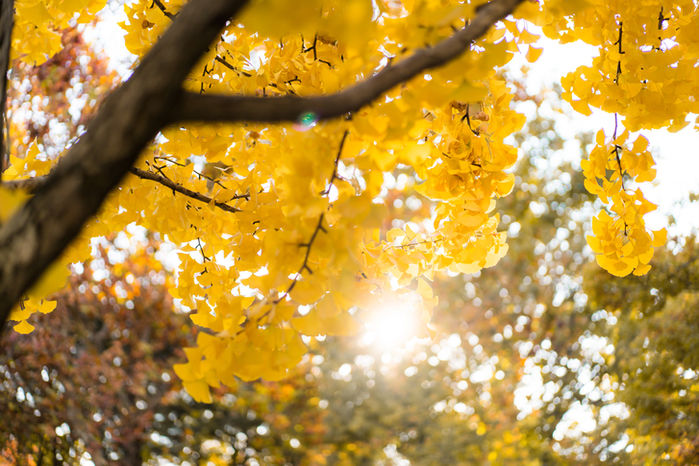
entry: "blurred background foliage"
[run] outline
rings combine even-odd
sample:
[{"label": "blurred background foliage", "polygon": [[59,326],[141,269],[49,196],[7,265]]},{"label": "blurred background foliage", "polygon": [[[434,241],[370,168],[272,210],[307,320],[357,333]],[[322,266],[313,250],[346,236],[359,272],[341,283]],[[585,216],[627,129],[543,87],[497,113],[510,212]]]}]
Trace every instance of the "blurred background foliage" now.
[{"label": "blurred background foliage", "polygon": [[[441,301],[432,321],[432,339],[414,339],[387,347],[368,343],[362,336],[308,341],[311,351],[290,380],[239,384],[235,391],[217,393],[212,404],[196,403],[182,391],[171,365],[183,359],[182,348],[193,344],[195,335],[187,315],[179,311],[167,292],[175,279],[153,256],[160,246],[157,238],[125,241],[123,233],[96,244],[94,260],[75,269],[69,288],[59,295],[56,312],[30,320],[37,328],[30,336],[7,332],[0,347],[0,461],[14,464],[74,464],[90,458],[95,464],[427,464],[696,464],[699,457],[699,416],[697,405],[699,358],[699,272],[697,243],[694,235],[673,238],[655,257],[648,276],[618,279],[593,265],[584,238],[584,225],[593,211],[593,198],[586,193],[578,166],[581,154],[592,143],[590,135],[563,141],[555,110],[541,107],[512,142],[521,148],[514,193],[498,201],[503,228],[508,231],[510,251],[497,266],[474,275],[435,277],[434,288]],[[103,75],[91,88],[112,84],[115,78],[74,33],[64,33],[65,50],[41,68],[18,70],[27,78],[13,81],[32,86],[31,95],[56,84],[74,67],[76,54],[87,55],[90,75]],[[48,125],[12,129],[14,134],[31,133],[50,152],[55,137],[73,138],[98,102],[90,99],[71,119],[59,120],[65,131],[51,132]],[[391,209],[423,209],[418,194],[388,189],[384,200]],[[64,100],[45,100],[42,108],[23,109],[44,117],[27,119],[27,126],[64,110]],[[21,88],[10,89],[10,106],[26,107]],[[399,168],[394,175],[415,181],[412,174]],[[540,103],[518,92],[520,104]]]}]

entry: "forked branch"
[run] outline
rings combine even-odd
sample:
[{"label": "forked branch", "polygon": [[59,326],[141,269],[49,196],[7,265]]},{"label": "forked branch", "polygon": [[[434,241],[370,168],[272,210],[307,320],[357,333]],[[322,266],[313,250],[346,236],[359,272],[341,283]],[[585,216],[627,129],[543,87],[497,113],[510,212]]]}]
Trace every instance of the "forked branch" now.
[{"label": "forked branch", "polygon": [[466,27],[435,46],[418,50],[410,57],[343,91],[331,95],[305,98],[198,95],[182,91],[182,82],[231,18],[246,4],[247,0],[190,0],[174,18],[172,25],[146,55],[129,80],[108,97],[80,140],[69,149],[40,186],[35,187],[34,196],[0,227],[0,331],[5,324],[14,305],[79,233],[82,227],[98,210],[106,197],[130,170],[143,149],[157,133],[169,124],[182,121],[294,121],[302,114],[312,112],[320,119],[336,117],[358,109],[370,103],[390,89],[429,69],[445,64],[467,50],[472,41],[483,35],[494,23],[508,15],[522,0],[495,0],[480,7],[476,15]]},{"label": "forked branch", "polygon": [[263,97],[236,95],[206,94],[183,92],[179,102],[171,114],[171,122],[198,121],[253,121],[268,122],[297,121],[303,114],[312,113],[317,119],[326,119],[340,116],[357,110],[373,102],[390,89],[430,69],[446,64],[466,51],[472,42],[486,33],[491,26],[511,13],[522,0],[495,0],[480,7],[476,15],[465,27],[434,46],[420,49],[407,58],[394,65],[390,65],[371,77],[342,91],[333,94],[309,97],[287,96],[273,96]]}]

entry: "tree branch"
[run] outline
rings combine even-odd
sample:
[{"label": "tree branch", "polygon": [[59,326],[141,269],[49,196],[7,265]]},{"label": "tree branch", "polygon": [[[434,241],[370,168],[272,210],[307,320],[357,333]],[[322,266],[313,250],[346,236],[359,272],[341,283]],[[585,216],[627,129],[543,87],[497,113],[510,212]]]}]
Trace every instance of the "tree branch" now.
[{"label": "tree branch", "polygon": [[[142,179],[153,181],[184,195],[191,198],[209,204],[214,199],[176,183],[164,176],[134,167],[129,169],[130,173]],[[49,180],[49,175],[45,175],[31,178],[16,180],[9,180],[0,184],[0,187],[12,190],[16,189],[20,189],[30,193],[34,193]],[[231,206],[223,202],[214,201],[214,205],[228,212],[237,212],[241,210]],[[249,194],[235,194],[229,198],[226,202],[239,199],[249,199]]]},{"label": "tree branch", "polygon": [[115,188],[136,160],[145,146],[170,120],[169,116],[181,92],[182,83],[190,71],[221,31],[231,17],[238,13],[247,2],[243,0],[191,0],[185,5],[158,42],[154,45],[128,80],[107,98],[81,138],[56,165],[43,185],[39,186],[31,199],[0,227],[0,326],[4,326],[13,307],[34,283],[45,269],[52,263],[78,234],[85,222],[96,213],[110,191]]},{"label": "tree branch", "polygon": [[236,96],[196,95],[182,91],[182,82],[228,21],[246,4],[247,0],[190,0],[176,16],[172,25],[148,53],[129,79],[106,99],[85,133],[58,163],[41,185],[35,187],[34,196],[0,227],[0,331],[5,324],[14,305],[78,234],[83,225],[95,214],[109,193],[130,169],[147,143],[166,125],[179,121],[293,121],[306,112],[314,112],[319,119],[335,117],[365,106],[393,87],[429,69],[445,64],[467,50],[471,42],[485,33],[495,22],[509,14],[522,0],[495,0],[482,6],[467,27],[433,47],[419,50],[407,59],[385,69],[363,82],[333,95],[305,98],[289,97],[263,98]]},{"label": "tree branch", "polygon": [[[305,243],[299,244],[299,247],[306,249],[303,261],[295,276],[288,287],[282,295],[273,302],[276,304],[284,300],[294,288],[304,271],[308,271],[310,275],[313,273],[308,264],[312,248],[319,232],[327,233],[327,229],[322,225],[326,214],[322,213],[319,217],[317,224],[309,240]],[[326,188],[321,194],[323,196],[328,196],[334,181],[337,177],[336,173],[338,165],[346,139],[350,131],[345,130],[341,139],[335,160],[333,166],[333,173]]]},{"label": "tree branch", "polygon": [[6,152],[9,153],[9,147],[5,147],[5,136],[4,131],[6,116],[6,99],[7,75],[9,67],[9,61],[11,45],[11,38],[13,26],[13,0],[0,0],[0,181],[5,167]]},{"label": "tree branch", "polygon": [[[273,300],[272,304],[276,305],[285,300],[297,284],[304,271],[306,271],[310,274],[314,273],[308,265],[311,251],[319,232],[328,233],[327,229],[323,225],[325,217],[325,211],[319,217],[316,225],[309,239],[306,243],[299,244],[299,248],[305,248],[305,252],[302,264],[294,276],[286,290],[277,298]],[[328,183],[326,188],[320,195],[327,196],[332,188],[334,180],[340,178],[336,175],[339,162],[346,139],[350,130],[345,130],[341,139],[335,160],[333,164],[333,173]],[[255,319],[255,325],[259,325],[263,320],[270,315],[272,308],[271,308]],[[252,321],[247,320],[242,323],[237,335],[242,333],[247,325]]]},{"label": "tree branch", "polygon": [[32,193],[38,189],[38,187],[44,184],[48,178],[48,174],[44,176],[38,176],[30,178],[21,179],[15,180],[9,180],[3,181],[0,185],[1,188],[12,190],[20,189],[29,193]]},{"label": "tree branch", "polygon": [[413,55],[395,65],[390,65],[366,80],[334,94],[321,96],[305,97],[292,96],[264,97],[233,95],[199,94],[184,91],[178,105],[173,110],[169,122],[200,121],[262,121],[267,122],[296,121],[301,116],[307,113],[313,113],[317,119],[328,119],[358,110],[374,101],[385,92],[425,71],[445,64],[465,52],[473,41],[486,33],[492,25],[512,12],[522,0],[495,0],[480,7],[476,15],[466,27],[434,46],[417,50]]},{"label": "tree branch", "polygon": [[[133,167],[129,171],[137,177],[154,181],[163,185],[173,190],[174,191],[196,200],[209,204],[213,202],[215,206],[227,212],[235,213],[242,210],[223,202],[215,201],[210,197],[184,187],[161,175],[146,171]],[[240,199],[249,199],[249,194],[235,194],[228,201]]]}]

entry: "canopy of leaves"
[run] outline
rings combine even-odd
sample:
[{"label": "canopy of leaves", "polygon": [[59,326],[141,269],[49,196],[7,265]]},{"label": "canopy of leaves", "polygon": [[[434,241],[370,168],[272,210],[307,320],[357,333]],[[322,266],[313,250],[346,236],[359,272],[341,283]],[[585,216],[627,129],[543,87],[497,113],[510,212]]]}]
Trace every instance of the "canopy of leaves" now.
[{"label": "canopy of leaves", "polygon": [[[141,87],[151,57],[167,57],[156,45],[180,25],[196,26],[201,0],[139,0],[124,4],[125,45],[134,56],[134,75],[87,125],[102,97],[118,80],[82,37],[80,24],[92,21],[105,1],[16,1],[8,98],[8,153],[0,167],[0,298],[13,283],[12,266],[40,254],[42,277],[27,277],[10,318],[15,330],[36,346],[59,345],[49,355],[89,353],[115,380],[129,386],[100,400],[66,398],[65,386],[80,394],[82,377],[100,378],[88,370],[66,376],[42,362],[26,364],[35,372],[17,379],[20,343],[7,350],[5,403],[23,420],[46,411],[46,423],[26,422],[11,430],[11,453],[76,458],[85,448],[96,461],[189,453],[263,462],[338,460],[349,464],[381,460],[389,448],[418,463],[494,463],[525,458],[533,462],[662,459],[688,461],[696,455],[695,396],[693,239],[677,240],[672,253],[665,251],[666,231],[647,228],[644,215],[655,209],[639,187],[656,176],[649,142],[640,129],[686,127],[688,115],[699,113],[699,7],[691,0],[665,2],[541,1],[307,1],[260,0],[228,3],[233,16],[206,52],[182,48],[198,60],[182,83],[160,76],[150,84],[171,89],[172,102],[143,102],[139,124],[111,133],[100,119],[118,97]],[[562,97],[579,113],[589,115],[592,107],[614,114],[614,125],[581,142],[585,156],[580,168],[551,163],[549,155],[563,144],[549,120],[526,121],[514,107],[526,87],[509,79],[503,67],[518,55],[535,62],[541,52],[536,43],[543,36],[563,42],[581,40],[597,48],[599,56],[562,79]],[[54,294],[68,283],[68,263],[89,262],[91,238],[120,231],[135,223],[164,239],[177,255],[175,278],[138,271],[145,280],[172,282],[167,288],[133,289],[137,282],[106,259],[108,278],[93,286],[84,275],[69,282],[86,289],[75,301],[95,304],[76,317],[75,336],[95,332],[76,344],[71,332],[62,342],[45,314],[57,307]],[[359,364],[361,349],[329,349],[322,362],[305,355],[327,337],[356,333],[373,304],[416,295],[424,337],[431,331],[436,347],[389,369]],[[137,295],[145,312],[163,314],[156,322],[135,322],[139,342],[102,342],[96,312],[111,303],[118,321],[134,319]],[[111,134],[132,142],[135,156],[81,170],[67,169],[91,143]],[[88,195],[61,202],[62,216],[37,215],[57,179]],[[178,394],[163,413],[154,411],[172,387],[160,382],[169,364],[193,399],[217,407],[204,409]],[[49,218],[74,244],[48,241],[4,253],[18,236],[35,241],[54,231],[36,220]],[[199,331],[194,340],[170,310],[168,291]],[[581,273],[589,255],[582,224],[600,208],[586,241],[601,268]],[[586,432],[567,427],[583,411],[598,422]],[[450,338],[463,363],[440,358],[440,346]],[[146,423],[171,443],[144,446]],[[126,373],[114,359],[145,363],[144,373]],[[384,88],[381,83],[423,59],[425,64]],[[175,328],[156,343],[149,340],[160,324]],[[51,411],[53,399],[75,401],[75,408]],[[114,166],[113,189],[96,179]],[[166,353],[158,361],[145,357],[160,346]],[[132,407],[153,413],[133,421]],[[98,421],[84,403],[100,404]],[[539,380],[544,395],[526,391]],[[234,407],[237,415],[225,420],[219,414]],[[207,447],[209,438],[218,439],[221,451]],[[19,235],[27,221],[36,235]],[[156,268],[150,252],[138,259]],[[57,378],[64,389],[42,387]],[[75,233],[99,205],[100,212]],[[69,300],[57,308],[73,313]],[[81,181],[64,181],[78,171]]]},{"label": "canopy of leaves", "polygon": [[[423,296],[426,321],[436,300],[425,279],[440,271],[472,273],[494,264],[506,253],[505,234],[497,229],[501,214],[492,212],[494,199],[506,195],[513,187],[513,175],[503,172],[516,161],[516,150],[502,140],[520,126],[523,119],[509,108],[513,93],[493,68],[504,65],[523,47],[532,61],[537,56],[530,44],[538,38],[525,23],[508,16],[459,59],[388,93],[388,98],[346,115],[346,119],[315,125],[313,112],[301,116],[296,126],[243,125],[229,126],[172,125],[147,149],[133,172],[82,235],[86,238],[136,222],[166,235],[179,246],[180,266],[177,296],[196,313],[192,318],[197,325],[210,330],[188,354],[188,363],[176,369],[191,393],[200,400],[208,399],[209,388],[231,381],[230,373],[244,379],[283,377],[305,352],[299,335],[332,334],[352,327],[352,309],[380,296],[395,286],[418,286]],[[184,89],[213,95],[231,90],[254,95],[304,95],[334,92],[413,51],[419,44],[440,41],[482,13],[474,5],[433,2],[378,2],[375,12],[366,1],[339,4],[312,3],[291,12],[284,2],[253,2],[192,71]],[[618,5],[555,1],[521,6],[517,15],[543,27],[544,34],[564,40],[583,39],[604,51],[590,72],[563,80],[564,96],[581,112],[589,104],[625,115],[630,130],[671,124],[677,129],[692,106],[682,106],[660,118],[643,119],[641,109],[664,90],[692,62],[693,36],[682,33],[697,9],[691,2],[668,9],[658,3],[660,44],[650,53],[664,63],[674,63],[676,51],[687,50],[689,54],[664,74],[650,75],[641,64],[652,58],[645,50],[651,24],[634,10]],[[593,235],[589,240],[600,265],[616,275],[647,273],[654,248],[664,242],[664,231],[648,233],[642,216],[654,208],[628,183],[652,180],[654,172],[646,140],[640,136],[628,146],[628,132],[618,134],[615,126],[610,151],[604,131],[599,132],[590,159],[583,164],[587,189],[611,204],[612,217],[604,211],[593,222]],[[20,63],[41,64],[58,50],[54,44],[38,53],[30,39],[52,45],[57,31],[69,24],[72,17],[85,21],[102,4],[93,2],[67,5],[50,1],[40,8],[19,2],[14,53]],[[182,3],[143,1],[126,6],[126,45],[135,55],[143,55],[177,16]],[[403,166],[412,171],[399,186],[404,196],[427,208],[392,216],[385,211],[386,175]],[[38,151],[22,152],[30,140],[14,147],[6,177],[11,179],[39,173],[33,167]],[[50,283],[30,293],[32,308],[56,285]],[[78,244],[57,265],[85,257]],[[694,95],[696,84],[686,84],[676,95]],[[308,304],[314,309],[302,318],[295,309]],[[663,44],[663,34],[680,45],[673,48]],[[13,319],[22,322],[27,312],[15,312]],[[469,80],[457,70],[469,69]]]}]

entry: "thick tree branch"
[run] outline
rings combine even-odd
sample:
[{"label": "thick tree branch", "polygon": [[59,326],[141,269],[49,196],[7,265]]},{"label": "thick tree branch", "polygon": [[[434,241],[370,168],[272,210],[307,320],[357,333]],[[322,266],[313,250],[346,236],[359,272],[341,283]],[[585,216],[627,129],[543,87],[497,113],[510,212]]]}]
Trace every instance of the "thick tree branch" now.
[{"label": "thick tree branch", "polygon": [[246,0],[191,0],[183,8],[165,33],[144,58],[129,80],[107,98],[81,138],[57,164],[44,184],[37,189],[34,196],[0,228],[0,325],[4,325],[13,306],[77,235],[85,222],[96,213],[106,197],[129,170],[144,147],[170,120],[169,115],[181,92],[182,83],[192,68],[211,44],[220,34],[227,21],[246,4]]},{"label": "thick tree branch", "polygon": [[492,25],[512,12],[522,0],[495,0],[480,7],[476,15],[466,27],[434,46],[417,50],[414,54],[394,65],[388,66],[375,75],[349,88],[331,95],[308,97],[289,96],[263,97],[232,95],[200,94],[184,92],[178,105],[171,115],[171,122],[194,121],[263,121],[267,122],[294,121],[306,113],[312,113],[320,120],[339,116],[359,109],[373,102],[385,92],[425,71],[445,64],[465,52],[473,41],[486,33]]},{"label": "thick tree branch", "polygon": [[146,56],[128,81],[108,97],[82,137],[59,162],[43,183],[34,187],[34,196],[0,228],[0,330],[5,323],[13,306],[77,235],[84,224],[99,208],[108,194],[130,169],[142,150],[161,128],[176,121],[293,121],[306,112],[313,112],[320,119],[339,116],[368,104],[393,87],[429,69],[446,63],[467,50],[471,42],[485,33],[495,22],[509,14],[521,0],[495,0],[482,6],[468,26],[434,47],[419,50],[409,58],[344,91],[332,95],[307,98],[288,97],[266,98],[235,96],[195,95],[182,91],[182,82],[231,17],[246,4],[246,0],[190,0],[175,17],[172,25]]},{"label": "thick tree branch", "polygon": [[7,74],[9,67],[9,61],[11,45],[11,37],[13,25],[13,12],[14,0],[0,0],[0,180],[5,167],[5,162],[6,152],[10,152],[5,144],[5,140],[8,135],[4,134],[6,114],[6,100]]},{"label": "thick tree branch", "polygon": [[21,179],[15,180],[9,180],[3,181],[0,185],[0,187],[7,189],[14,190],[19,189],[25,191],[29,193],[34,193],[41,186],[45,184],[48,179],[48,175],[44,175],[42,176],[37,176],[30,178]]}]

